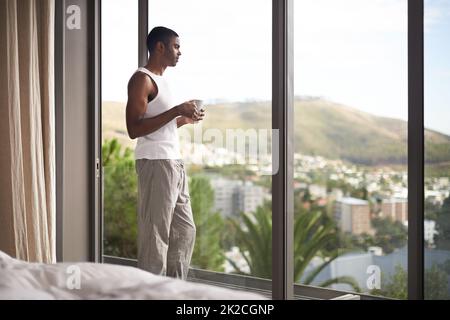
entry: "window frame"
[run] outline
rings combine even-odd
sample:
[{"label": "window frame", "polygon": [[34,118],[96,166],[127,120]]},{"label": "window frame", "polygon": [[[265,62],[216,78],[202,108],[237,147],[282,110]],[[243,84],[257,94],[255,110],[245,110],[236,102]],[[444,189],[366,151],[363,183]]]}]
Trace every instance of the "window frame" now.
[{"label": "window frame", "polygon": [[408,279],[407,283],[408,287],[408,299],[413,300],[424,300],[424,0],[408,0],[408,271]]}]

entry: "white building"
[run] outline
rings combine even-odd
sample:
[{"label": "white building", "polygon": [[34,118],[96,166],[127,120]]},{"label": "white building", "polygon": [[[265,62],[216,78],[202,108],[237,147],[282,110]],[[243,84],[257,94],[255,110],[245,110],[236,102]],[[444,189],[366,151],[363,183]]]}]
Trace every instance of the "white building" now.
[{"label": "white building", "polygon": [[249,181],[244,182],[239,180],[233,180],[219,177],[217,178],[212,178],[210,182],[215,194],[214,205],[214,210],[219,211],[225,216],[236,216],[241,212],[255,212],[258,206],[261,206],[268,197],[267,193],[263,187],[255,185]]},{"label": "white building", "polygon": [[235,191],[236,206],[237,212],[256,212],[257,207],[261,206],[264,202],[265,197],[265,193],[264,189],[260,186],[255,186],[251,181],[247,181],[237,187]]},{"label": "white building", "polygon": [[368,201],[360,199],[348,197],[346,197],[336,201],[335,206],[335,218],[338,224],[342,231],[354,234],[363,234],[361,233],[372,234],[373,232],[370,222],[370,210]]},{"label": "white building", "polygon": [[[434,238],[437,233],[438,233],[436,229],[436,222],[433,220],[429,220],[425,219],[424,222],[424,239],[429,245],[433,246],[434,244]],[[407,228],[408,226],[408,221],[405,221],[404,224]]]},{"label": "white building", "polygon": [[376,213],[377,213],[379,217],[390,218],[394,221],[399,221],[403,223],[408,220],[408,202],[407,198],[393,198],[387,199],[383,199],[381,203],[376,203],[374,209]]},{"label": "white building", "polygon": [[233,196],[235,193],[235,189],[239,186],[240,181],[227,179],[223,178],[214,178],[210,180],[210,182],[212,187],[214,191],[214,211],[218,211],[222,213],[223,216],[230,216],[234,214],[235,208],[234,200]]},{"label": "white building", "polygon": [[434,243],[434,237],[437,233],[436,228],[436,222],[433,220],[424,220],[424,238],[427,243],[428,241],[428,244],[433,245]]}]

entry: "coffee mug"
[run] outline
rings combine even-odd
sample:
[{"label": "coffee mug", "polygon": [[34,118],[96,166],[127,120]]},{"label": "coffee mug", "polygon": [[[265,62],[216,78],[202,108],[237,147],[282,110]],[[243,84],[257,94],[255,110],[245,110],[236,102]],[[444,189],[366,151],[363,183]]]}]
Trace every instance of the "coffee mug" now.
[{"label": "coffee mug", "polygon": [[204,110],[205,107],[204,104],[203,100],[197,99],[195,99],[191,101],[196,105],[196,107],[200,110]]}]

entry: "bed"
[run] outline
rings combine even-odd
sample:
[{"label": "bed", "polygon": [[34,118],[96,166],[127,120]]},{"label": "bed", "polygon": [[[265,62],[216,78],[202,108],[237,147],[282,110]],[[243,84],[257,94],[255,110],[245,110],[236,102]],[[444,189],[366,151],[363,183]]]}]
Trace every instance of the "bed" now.
[{"label": "bed", "polygon": [[258,294],[185,281],[157,275],[132,267],[107,264],[90,263],[86,262],[80,263],[62,263],[50,264],[30,263],[15,259],[0,251],[0,299],[37,299],[41,300],[68,299],[127,299],[190,300],[203,300],[207,299],[216,300],[266,300],[264,296]]}]

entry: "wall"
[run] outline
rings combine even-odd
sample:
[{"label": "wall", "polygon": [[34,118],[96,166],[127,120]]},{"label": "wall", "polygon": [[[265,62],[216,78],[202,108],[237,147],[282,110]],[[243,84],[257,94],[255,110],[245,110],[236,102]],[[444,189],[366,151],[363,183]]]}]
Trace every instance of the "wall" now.
[{"label": "wall", "polygon": [[87,0],[56,1],[57,9],[55,28],[59,28],[56,32],[55,42],[56,56],[55,70],[57,78],[56,94],[57,150],[57,250],[59,261],[86,261],[93,260],[90,243],[90,238],[92,210],[90,209],[91,179],[90,167],[92,163],[90,150],[93,139],[91,135],[90,122],[92,111],[90,82],[90,63],[89,56],[91,52],[89,47],[90,39],[89,10],[92,6]]}]

